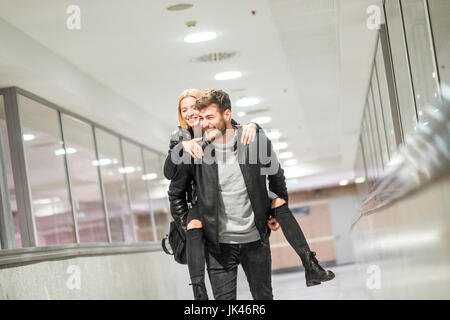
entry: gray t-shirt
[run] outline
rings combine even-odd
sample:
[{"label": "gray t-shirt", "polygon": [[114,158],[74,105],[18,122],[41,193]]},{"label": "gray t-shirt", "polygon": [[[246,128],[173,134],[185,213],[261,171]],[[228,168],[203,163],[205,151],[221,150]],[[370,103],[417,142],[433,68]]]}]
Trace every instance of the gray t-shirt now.
[{"label": "gray t-shirt", "polygon": [[215,153],[218,166],[219,188],[219,242],[224,243],[233,244],[246,243],[260,240],[260,236],[255,224],[255,218],[243,176],[238,161],[236,144],[237,142],[237,133],[235,129],[234,139],[226,144],[215,143]]}]

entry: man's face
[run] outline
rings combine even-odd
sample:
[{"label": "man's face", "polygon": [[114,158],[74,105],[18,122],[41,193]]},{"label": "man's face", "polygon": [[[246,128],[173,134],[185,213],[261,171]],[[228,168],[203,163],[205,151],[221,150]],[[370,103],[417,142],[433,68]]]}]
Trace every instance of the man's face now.
[{"label": "man's face", "polygon": [[207,107],[199,111],[199,118],[202,125],[203,133],[207,140],[213,140],[225,134],[226,130],[226,122],[228,118],[228,114],[231,111],[227,110],[223,113],[225,114],[220,113],[219,109],[216,104],[212,104]]}]

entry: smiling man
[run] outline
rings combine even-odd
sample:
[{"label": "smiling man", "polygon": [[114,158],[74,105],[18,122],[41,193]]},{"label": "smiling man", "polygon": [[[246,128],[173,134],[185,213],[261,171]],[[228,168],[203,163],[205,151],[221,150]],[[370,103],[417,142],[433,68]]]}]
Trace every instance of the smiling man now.
[{"label": "smiling man", "polygon": [[284,174],[272,149],[270,141],[261,130],[254,141],[247,145],[241,143],[242,129],[231,124],[231,104],[228,94],[221,90],[207,90],[197,102],[196,106],[199,111],[205,140],[204,162],[184,165],[171,182],[169,193],[172,215],[179,216],[186,214],[188,209],[185,195],[188,184],[192,180],[196,182],[197,200],[195,211],[200,209],[207,248],[206,263],[215,299],[236,300],[237,270],[240,263],[245,272],[253,298],[258,300],[273,299],[271,280],[271,255],[269,243],[270,230],[267,223],[270,214],[271,204],[267,188],[267,179],[271,191],[287,202],[288,198]]}]

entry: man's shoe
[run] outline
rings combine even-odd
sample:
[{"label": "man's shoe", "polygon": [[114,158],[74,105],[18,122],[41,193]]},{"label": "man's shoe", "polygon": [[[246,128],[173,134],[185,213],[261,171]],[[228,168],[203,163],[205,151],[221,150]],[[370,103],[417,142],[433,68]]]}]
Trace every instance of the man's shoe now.
[{"label": "man's shoe", "polygon": [[206,287],[204,282],[199,282],[201,283],[193,283],[189,284],[192,285],[193,289],[194,296],[194,300],[208,300],[208,297]]},{"label": "man's shoe", "polygon": [[328,270],[324,270],[319,264],[315,256],[317,254],[314,252],[308,251],[301,255],[301,259],[305,270],[306,285],[308,287],[321,284],[321,282],[326,281],[332,280],[335,276],[333,272]]}]

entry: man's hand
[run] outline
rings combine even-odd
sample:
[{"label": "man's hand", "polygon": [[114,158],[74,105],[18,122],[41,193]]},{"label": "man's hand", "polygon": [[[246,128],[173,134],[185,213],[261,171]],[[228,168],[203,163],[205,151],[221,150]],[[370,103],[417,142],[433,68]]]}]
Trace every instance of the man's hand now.
[{"label": "man's hand", "polygon": [[269,228],[273,231],[277,231],[280,227],[280,226],[276,219],[271,216],[270,215],[268,222],[268,224]]}]

